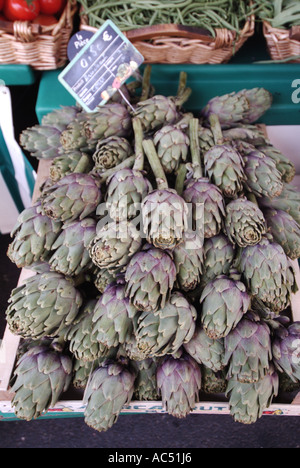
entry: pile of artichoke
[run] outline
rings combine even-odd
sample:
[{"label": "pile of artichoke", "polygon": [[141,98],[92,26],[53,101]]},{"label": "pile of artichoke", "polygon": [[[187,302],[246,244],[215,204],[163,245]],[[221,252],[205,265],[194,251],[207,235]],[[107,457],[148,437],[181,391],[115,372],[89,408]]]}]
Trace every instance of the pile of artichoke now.
[{"label": "pile of artichoke", "polygon": [[167,97],[155,94],[154,88],[141,79],[122,89],[131,107],[120,96],[91,114],[76,106],[63,107],[44,117],[42,124],[26,130],[20,135],[23,148],[37,158],[51,160],[50,174],[33,206],[21,213],[13,232],[7,256],[19,267],[32,270],[36,274],[12,291],[6,314],[9,330],[22,338],[12,382],[13,407],[18,418],[29,420],[38,418],[54,405],[71,385],[84,390],[85,422],[97,431],[106,431],[116,422],[123,407],[133,399],[162,401],[165,411],[177,418],[187,417],[205,394],[222,394],[228,399],[233,420],[245,424],[256,423],[282,388],[294,391],[300,387],[300,324],[291,320],[291,299],[297,288],[292,260],[300,258],[300,194],[291,183],[295,175],[294,165],[272,145],[261,128],[255,124],[272,105],[272,96],[266,89],[256,88],[214,98],[198,113],[185,112],[184,105],[191,95],[186,74],[181,73],[177,96]]}]

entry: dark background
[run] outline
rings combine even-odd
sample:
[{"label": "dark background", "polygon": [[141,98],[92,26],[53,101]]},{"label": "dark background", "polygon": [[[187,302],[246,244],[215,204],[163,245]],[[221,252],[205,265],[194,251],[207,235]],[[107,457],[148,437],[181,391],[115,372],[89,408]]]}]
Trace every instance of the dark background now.
[{"label": "dark background", "polygon": [[[112,429],[105,433],[98,433],[85,425],[83,418],[66,419],[39,420],[31,422],[18,421],[14,422],[0,422],[0,448],[107,448],[112,449],[133,448],[167,448],[171,449],[214,448],[300,448],[300,417],[272,416],[265,416],[254,425],[246,426],[234,422],[230,416],[218,415],[190,415],[186,420],[178,420],[168,415],[140,414],[142,415],[122,415]],[[11,88],[13,102],[16,137],[25,128],[37,123],[34,108],[38,86],[38,80],[35,86]],[[11,290],[16,286],[20,272],[6,257],[7,248],[10,241],[9,235],[0,235],[0,275],[1,281],[0,304],[0,338],[3,334],[5,323],[4,316]],[[32,165],[36,167],[36,160],[31,160]]]}]

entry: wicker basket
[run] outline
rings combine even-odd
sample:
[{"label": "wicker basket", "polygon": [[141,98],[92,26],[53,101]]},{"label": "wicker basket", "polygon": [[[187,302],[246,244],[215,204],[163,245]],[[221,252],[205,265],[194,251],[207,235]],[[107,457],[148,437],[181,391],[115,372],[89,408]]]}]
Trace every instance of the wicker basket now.
[{"label": "wicker basket", "polygon": [[273,60],[285,60],[290,58],[294,56],[299,58],[292,60],[290,62],[300,63],[300,40],[291,39],[290,35],[290,30],[288,30],[273,28],[270,23],[265,20],[263,26],[264,34],[265,38],[266,38],[270,55]]},{"label": "wicker basket", "polygon": [[[204,41],[197,39],[191,39],[187,37],[173,37],[173,33],[168,35],[168,31],[161,37],[157,37],[151,41],[130,39],[134,45],[145,58],[145,63],[184,64],[216,64],[227,63],[234,55],[255,32],[255,16],[253,15],[247,20],[243,29],[240,33],[238,40],[235,33],[226,29],[217,29],[215,38],[210,42]],[[83,15],[81,17],[80,29],[96,32],[96,28],[89,26],[87,16]]]},{"label": "wicker basket", "polygon": [[0,64],[22,64],[29,65],[38,70],[50,70],[59,68],[65,65],[67,61],[67,48],[69,40],[73,30],[73,19],[78,7],[76,0],[69,0],[57,24],[49,26],[41,26],[40,30],[38,34],[33,33],[32,23],[28,22],[21,22],[17,21],[13,23],[13,27],[14,33],[9,33],[0,29]]}]

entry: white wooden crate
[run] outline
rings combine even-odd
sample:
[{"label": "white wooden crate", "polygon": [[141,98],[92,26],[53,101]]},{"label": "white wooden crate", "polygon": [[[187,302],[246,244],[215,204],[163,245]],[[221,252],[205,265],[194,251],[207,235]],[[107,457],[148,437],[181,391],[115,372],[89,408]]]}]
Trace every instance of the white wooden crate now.
[{"label": "white wooden crate", "polygon": [[[20,338],[12,334],[7,327],[2,342],[0,350],[0,419],[5,420],[14,419],[14,414],[11,404],[12,395],[9,391],[9,383],[15,363],[15,357],[20,342]],[[67,399],[61,401],[44,416],[41,418],[82,417],[84,414],[85,407],[81,398],[75,393],[67,394]],[[263,415],[271,415],[300,416],[300,392],[291,403],[277,400],[265,411]],[[289,131],[284,134],[284,127],[281,127],[281,133],[272,127],[269,133],[271,141],[283,150],[286,148],[285,154],[294,162],[299,165],[299,159],[296,160],[296,153],[291,142],[290,132],[290,128],[286,127]],[[229,403],[225,400],[220,398],[220,401],[202,401],[198,403],[193,411],[193,414],[221,414],[226,415],[230,414]],[[129,405],[123,408],[122,414],[161,413],[165,412],[160,401],[150,401],[144,402],[136,401],[132,401]],[[42,161],[39,167],[36,185],[36,189],[33,196],[34,201],[37,197],[39,192],[39,188],[43,182],[48,176],[50,161]],[[293,321],[300,321],[300,289],[299,292],[293,296],[292,303]],[[21,273],[19,284],[34,274],[29,270],[24,269]],[[297,260],[294,264],[297,276],[297,282],[300,287],[300,270]],[[300,189],[300,175],[297,175],[292,184]],[[300,127],[296,127],[297,131],[293,133],[295,139],[300,138]],[[287,148],[287,142],[289,147],[293,148],[291,154]],[[278,146],[278,139],[282,143]],[[278,137],[279,132],[282,138]]]}]

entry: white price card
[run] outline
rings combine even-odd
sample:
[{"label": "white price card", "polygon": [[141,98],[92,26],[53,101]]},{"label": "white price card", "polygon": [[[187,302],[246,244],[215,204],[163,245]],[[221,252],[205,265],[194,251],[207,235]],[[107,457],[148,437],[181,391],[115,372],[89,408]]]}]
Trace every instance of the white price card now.
[{"label": "white price card", "polygon": [[108,20],[88,42],[58,77],[59,81],[73,96],[76,100],[83,108],[86,112],[93,112],[97,111],[97,107],[106,104],[109,100],[134,73],[144,62],[144,58],[140,53],[118,28],[112,21]]}]

